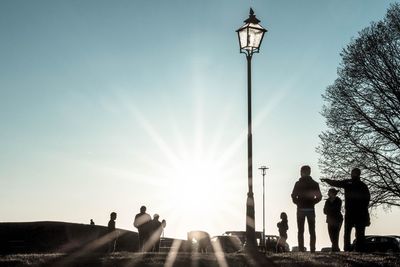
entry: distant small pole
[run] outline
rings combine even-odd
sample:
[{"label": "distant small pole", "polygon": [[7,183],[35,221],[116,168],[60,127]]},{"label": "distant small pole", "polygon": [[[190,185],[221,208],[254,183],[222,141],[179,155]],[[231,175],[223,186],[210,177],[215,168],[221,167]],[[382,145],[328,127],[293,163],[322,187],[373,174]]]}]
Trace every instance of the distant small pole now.
[{"label": "distant small pole", "polygon": [[270,169],[269,168],[265,166],[261,166],[259,169],[262,171],[263,181],[263,234],[262,238],[263,246],[266,250],[265,245],[265,180],[266,170]]}]

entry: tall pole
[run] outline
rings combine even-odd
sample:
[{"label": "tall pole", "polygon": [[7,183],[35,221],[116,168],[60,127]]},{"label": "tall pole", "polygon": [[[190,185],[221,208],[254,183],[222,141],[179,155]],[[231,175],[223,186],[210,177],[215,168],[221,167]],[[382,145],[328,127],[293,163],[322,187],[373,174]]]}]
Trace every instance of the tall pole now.
[{"label": "tall pole", "polygon": [[252,54],[246,55],[247,61],[248,85],[248,136],[247,140],[248,146],[248,189],[246,207],[246,246],[250,248],[256,248],[255,221],[254,201],[253,186],[253,181],[252,172],[253,174],[252,165],[252,116],[251,93],[251,64]]},{"label": "tall pole", "polygon": [[259,168],[262,172],[263,180],[263,235],[262,237],[263,245],[265,248],[265,180],[266,170],[269,169],[265,166],[262,166]]},{"label": "tall pole", "polygon": [[248,135],[247,139],[248,153],[248,189],[246,205],[246,238],[245,247],[251,251],[257,248],[255,226],[255,210],[254,205],[253,182],[252,150],[252,119],[251,74],[251,61],[253,53],[258,53],[264,34],[268,31],[259,24],[260,20],[257,19],[252,8],[250,8],[249,18],[244,21],[244,25],[236,31],[238,35],[240,48],[240,52],[246,54],[247,64],[248,86]]}]

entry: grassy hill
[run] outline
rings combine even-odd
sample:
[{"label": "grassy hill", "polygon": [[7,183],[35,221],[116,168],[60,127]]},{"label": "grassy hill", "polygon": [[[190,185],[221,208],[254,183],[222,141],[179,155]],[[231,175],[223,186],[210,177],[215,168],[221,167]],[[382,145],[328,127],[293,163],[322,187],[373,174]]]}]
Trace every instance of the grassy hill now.
[{"label": "grassy hill", "polygon": [[[31,253],[67,253],[81,249],[86,246],[90,247],[92,252],[101,252],[107,249],[107,243],[104,238],[107,234],[107,227],[101,226],[59,222],[33,222],[13,223],[0,223],[0,254]],[[134,232],[118,229],[119,235],[116,251],[138,251],[138,234]]]},{"label": "grassy hill", "polygon": [[307,253],[293,252],[278,254],[267,254],[268,261],[258,265],[249,260],[248,254],[240,253],[235,253],[220,255],[218,256],[212,253],[204,254],[194,253],[179,253],[175,254],[161,253],[146,253],[148,254],[121,252],[123,253],[79,255],[77,253],[67,254],[24,254],[0,256],[0,267],[8,266],[29,267],[37,266],[50,267],[84,267],[132,267],[188,267],[192,266],[201,267],[276,267],[334,267],[338,266],[342,267],[393,267],[400,266],[400,254],[372,254],[350,253],[343,252],[335,253],[325,253],[321,252],[313,253]]}]

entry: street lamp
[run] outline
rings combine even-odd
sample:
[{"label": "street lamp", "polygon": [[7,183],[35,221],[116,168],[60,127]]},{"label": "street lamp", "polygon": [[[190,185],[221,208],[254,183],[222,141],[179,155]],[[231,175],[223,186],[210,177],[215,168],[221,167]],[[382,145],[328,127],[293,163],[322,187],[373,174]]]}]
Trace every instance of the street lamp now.
[{"label": "street lamp", "polygon": [[264,249],[266,249],[265,246],[265,180],[266,170],[269,169],[269,168],[265,166],[261,166],[259,169],[262,171],[263,181],[263,235],[261,241],[262,239]]},{"label": "street lamp", "polygon": [[248,137],[247,141],[248,149],[248,189],[246,207],[246,247],[251,248],[256,248],[255,222],[254,201],[252,174],[252,144],[251,99],[251,60],[254,53],[258,53],[264,35],[267,30],[265,29],[259,24],[260,20],[258,20],[254,14],[254,11],[250,8],[249,18],[245,20],[245,24],[236,31],[238,34],[240,49],[240,53],[244,53],[246,55],[247,63],[248,85]]}]

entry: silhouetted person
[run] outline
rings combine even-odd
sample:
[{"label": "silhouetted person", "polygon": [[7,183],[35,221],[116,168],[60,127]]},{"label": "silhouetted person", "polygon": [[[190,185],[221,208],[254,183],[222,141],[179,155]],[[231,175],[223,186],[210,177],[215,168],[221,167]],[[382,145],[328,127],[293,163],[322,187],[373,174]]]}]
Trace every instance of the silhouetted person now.
[{"label": "silhouetted person", "polygon": [[328,179],[321,179],[321,181],[325,182],[332,186],[337,187],[344,188],[345,204],[345,216],[344,239],[344,251],[351,251],[351,232],[353,227],[355,227],[356,233],[356,251],[364,251],[365,239],[365,228],[370,225],[370,220],[368,208],[370,199],[370,193],[367,185],[360,180],[361,170],[355,167],[351,172],[351,179],[348,179],[339,181]]},{"label": "silhouetted person", "polygon": [[332,245],[332,252],[336,252],[340,251],[339,244],[339,233],[342,225],[343,219],[342,212],[341,214],[342,200],[337,196],[338,190],[334,189],[335,188],[330,188],[328,192],[328,198],[325,202],[323,211],[327,216],[326,221],[328,225],[328,231],[329,235]]},{"label": "silhouetted person", "polygon": [[158,214],[154,214],[153,218],[150,223],[150,231],[151,229],[150,235],[152,247],[151,250],[153,252],[159,252],[160,248],[160,239],[162,231],[162,224],[159,220],[159,216]]},{"label": "silhouetted person", "polygon": [[115,251],[117,238],[116,225],[115,227],[116,223],[115,221],[117,217],[117,214],[114,212],[113,211],[110,215],[110,219],[108,223],[108,236],[110,240],[108,243],[108,252],[111,253]]},{"label": "silhouetted person", "polygon": [[93,220],[94,219],[90,219],[90,225],[94,226],[95,224]]},{"label": "silhouetted person", "polygon": [[149,222],[151,221],[151,217],[150,215],[146,213],[146,208],[147,207],[143,206],[140,209],[140,213],[136,214],[134,221],[134,228],[135,226],[138,230],[139,238],[139,243],[140,251],[144,251],[145,250],[145,246],[148,241],[149,237],[149,233],[150,227]]},{"label": "silhouetted person", "polygon": [[283,211],[280,215],[281,221],[277,223],[277,225],[279,232],[279,238],[277,242],[276,248],[276,252],[285,252],[286,241],[288,237],[287,234],[287,230],[289,229],[288,225],[288,221],[287,214],[284,212]]},{"label": "silhouetted person", "polygon": [[318,183],[312,179],[311,175],[311,167],[307,166],[302,166],[300,171],[301,177],[296,183],[293,189],[291,197],[293,202],[297,205],[297,215],[298,237],[298,243],[299,251],[305,251],[304,246],[304,229],[305,219],[307,218],[308,225],[310,236],[310,251],[315,252],[316,235],[315,230],[315,211],[314,207],[322,198],[322,197]]}]

